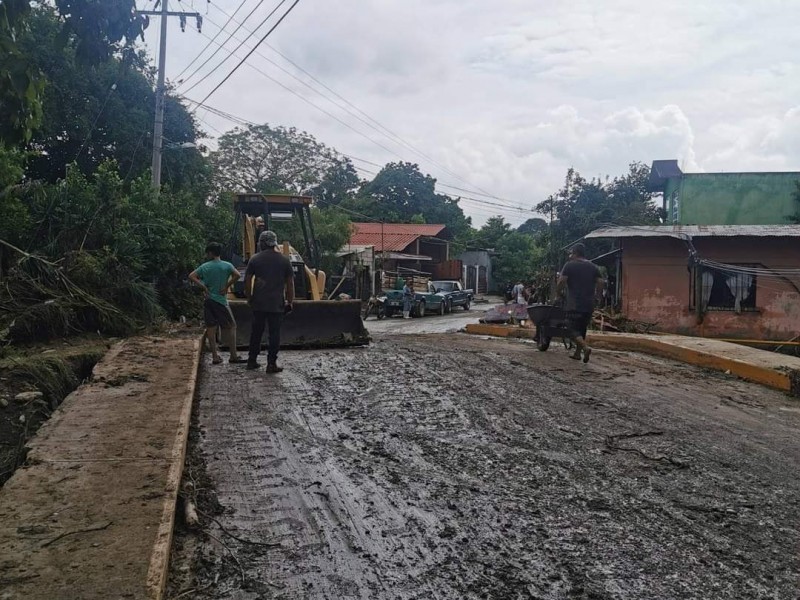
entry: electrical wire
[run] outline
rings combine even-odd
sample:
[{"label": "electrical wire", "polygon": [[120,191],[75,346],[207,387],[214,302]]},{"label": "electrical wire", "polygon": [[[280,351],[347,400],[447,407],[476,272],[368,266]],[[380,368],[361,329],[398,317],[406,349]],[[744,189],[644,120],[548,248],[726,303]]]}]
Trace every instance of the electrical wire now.
[{"label": "electrical wire", "polygon": [[[243,8],[247,1],[248,0],[243,0],[241,2],[232,15],[230,15],[224,26],[218,28],[218,30],[213,39],[209,42],[206,45],[195,57],[195,58],[173,79],[179,83],[183,83],[181,80],[182,76],[195,64],[211,45],[222,33],[238,12]],[[206,63],[213,59],[214,54],[206,61]]]},{"label": "electrical wire", "polygon": [[[476,198],[459,194],[456,198],[463,200],[467,203],[479,206],[490,206],[502,209],[507,215],[509,212],[518,216],[523,215],[531,216],[538,214],[534,209],[526,209],[518,207],[512,207],[492,202],[488,200]],[[245,119],[192,99],[182,95],[183,99],[199,108],[202,108],[214,114],[235,124],[243,126],[258,126],[255,122]],[[499,216],[497,211],[485,210],[487,211],[478,211],[472,208],[470,209],[476,212],[483,212],[485,216]],[[354,167],[358,170],[373,176],[377,175],[377,173],[360,167]],[[454,198],[453,194],[439,189],[438,192],[449,197]],[[343,153],[339,153],[340,155],[350,159],[354,158],[347,154]],[[376,163],[371,163],[375,166],[381,166]],[[248,64],[252,68],[258,71],[258,69]],[[436,182],[437,187],[443,185]],[[332,118],[336,118],[332,114]]]},{"label": "electrical wire", "polygon": [[117,89],[117,85],[119,78],[119,74],[118,74],[111,86],[99,111],[95,117],[85,138],[80,148],[72,162],[76,162],[86,147],[99,120],[104,112],[113,92]]},{"label": "electrical wire", "polygon": [[[230,57],[242,47],[275,13],[287,0],[281,0],[273,9],[259,24],[256,29],[240,42],[233,52],[227,51],[227,55],[214,67],[199,80],[191,85],[185,92],[189,92],[207,79],[226,63]],[[243,22],[235,29],[233,33],[229,34],[225,41],[221,43],[217,43],[217,48],[205,64],[208,64],[219,51],[224,50],[227,43],[232,39],[238,42],[234,37],[239,30],[243,27]],[[197,73],[206,65],[201,65],[181,83],[179,87],[185,85]],[[263,4],[265,0],[259,0],[258,4],[251,10],[245,18],[245,21]],[[215,43],[207,34],[202,34],[209,40],[208,45]]]},{"label": "electrical wire", "polygon": [[[237,64],[202,100],[201,104],[205,102],[223,85],[227,82],[230,78],[245,62],[258,48],[277,28],[293,10],[298,4],[300,0],[295,0],[287,10],[248,53]],[[282,0],[281,3],[282,5],[285,0]]]},{"label": "electrical wire", "polygon": [[[354,110],[349,109],[336,102],[298,77],[282,67],[262,53],[258,52],[259,56],[294,79],[368,126],[372,129],[388,138],[392,141],[409,149],[452,177],[469,185],[474,185],[466,179],[435,160],[369,115],[350,101],[269,44],[264,44],[271,50]],[[476,195],[485,196],[501,202],[514,204],[512,201],[499,197],[475,185],[478,191],[442,184],[444,186]],[[221,8],[214,6],[215,9],[230,19],[230,15]]]}]

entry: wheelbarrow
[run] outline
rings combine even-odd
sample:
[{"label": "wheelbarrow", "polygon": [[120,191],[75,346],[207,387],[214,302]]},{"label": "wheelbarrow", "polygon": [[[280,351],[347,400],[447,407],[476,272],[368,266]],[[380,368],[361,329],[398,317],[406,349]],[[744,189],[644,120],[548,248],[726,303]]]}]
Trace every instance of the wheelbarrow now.
[{"label": "wheelbarrow", "polygon": [[534,338],[540,351],[547,351],[553,338],[561,338],[566,348],[569,349],[573,346],[574,337],[567,320],[565,311],[559,306],[544,304],[529,305],[527,309],[530,319],[535,325],[536,329]]}]

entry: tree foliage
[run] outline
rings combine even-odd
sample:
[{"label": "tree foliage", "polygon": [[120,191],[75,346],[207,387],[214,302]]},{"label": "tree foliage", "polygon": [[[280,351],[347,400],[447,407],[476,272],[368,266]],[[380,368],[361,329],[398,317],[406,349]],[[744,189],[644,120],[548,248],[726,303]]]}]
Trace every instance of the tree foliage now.
[{"label": "tree foliage", "polygon": [[373,219],[399,223],[425,223],[446,225],[455,239],[466,237],[472,229],[470,218],[466,217],[457,199],[435,192],[436,179],[421,172],[418,165],[404,162],[386,164],[372,180],[364,182],[354,199],[345,203],[345,207],[365,215]]},{"label": "tree foliage", "polygon": [[338,194],[341,190],[337,185],[347,185],[346,177],[342,178],[335,168],[345,162],[334,151],[318,141],[311,135],[292,127],[274,126],[264,124],[235,129],[222,135],[218,141],[218,149],[211,156],[214,172],[215,185],[218,190],[231,192],[242,191],[261,193],[284,193],[305,194],[322,185],[327,185],[324,189]]},{"label": "tree foliage", "polygon": [[[642,163],[632,163],[627,174],[619,177],[587,180],[572,168],[568,170],[564,186],[557,192],[535,207],[538,212],[553,215],[552,240],[549,231],[540,233],[540,241],[552,249],[550,260],[554,268],[566,256],[561,251],[564,247],[576,242],[592,230],[607,225],[649,225],[661,223],[662,211],[653,201],[653,194],[647,190],[649,167]],[[587,245],[590,256],[608,249],[610,243],[592,239]]]},{"label": "tree foliage", "polygon": [[546,231],[548,227],[548,222],[541,218],[531,218],[527,220],[517,228],[518,232],[530,235],[535,237]]},{"label": "tree foliage", "polygon": [[[46,76],[19,44],[19,40],[27,29],[32,13],[52,10],[45,2],[34,5],[28,0],[4,0],[0,5],[0,115],[0,142],[16,143],[30,139],[43,114],[41,96],[45,88]],[[55,39],[61,48],[71,48],[82,63],[95,64],[107,61],[111,55],[122,49],[142,33],[147,24],[146,19],[135,12],[135,0],[54,0],[60,26]]]},{"label": "tree foliage", "polygon": [[[129,52],[122,58],[114,56],[101,63],[88,64],[80,60],[76,49],[70,46],[62,47],[58,40],[62,25],[52,10],[40,9],[33,12],[17,44],[31,63],[41,72],[48,82],[40,99],[45,114],[26,145],[27,155],[26,178],[54,183],[65,176],[66,166],[74,162],[83,173],[92,174],[105,160],[115,160],[130,180],[144,173],[150,167],[151,134],[155,101],[151,72],[145,56]],[[169,95],[166,102],[164,135],[167,140],[163,161],[164,183],[180,187],[191,184],[202,185],[209,177],[205,162],[196,149],[171,149],[182,143],[196,141],[198,134],[196,123],[184,105]]]}]

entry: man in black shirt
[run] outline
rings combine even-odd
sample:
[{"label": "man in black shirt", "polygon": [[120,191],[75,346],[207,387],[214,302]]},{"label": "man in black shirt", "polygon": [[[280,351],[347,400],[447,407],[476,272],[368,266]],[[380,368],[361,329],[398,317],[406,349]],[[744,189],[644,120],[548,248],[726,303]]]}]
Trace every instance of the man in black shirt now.
[{"label": "man in black shirt", "polygon": [[588,362],[591,354],[591,349],[585,341],[587,329],[593,314],[595,298],[602,288],[603,281],[599,269],[591,262],[585,258],[585,246],[579,243],[572,247],[569,261],[565,264],[560,275],[557,288],[559,292],[566,287],[567,291],[567,301],[566,310],[568,322],[574,336],[577,347],[571,358],[580,360],[582,352],[584,363]]},{"label": "man in black shirt", "polygon": [[259,367],[257,360],[261,346],[261,341],[266,325],[268,329],[268,363],[266,369],[266,373],[280,373],[283,369],[277,366],[277,359],[280,342],[280,333],[281,323],[284,313],[291,311],[294,300],[294,275],[290,259],[276,251],[277,237],[273,231],[265,231],[260,234],[258,244],[260,251],[249,259],[245,275],[245,292],[253,312],[253,322],[251,331],[247,369],[255,369]]}]

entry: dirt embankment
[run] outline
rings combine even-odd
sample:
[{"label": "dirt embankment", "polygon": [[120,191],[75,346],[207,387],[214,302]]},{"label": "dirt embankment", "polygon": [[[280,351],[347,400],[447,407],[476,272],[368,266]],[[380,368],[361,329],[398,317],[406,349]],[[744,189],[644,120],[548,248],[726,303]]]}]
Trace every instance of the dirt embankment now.
[{"label": "dirt embankment", "polygon": [[38,346],[21,349],[6,348],[4,356],[0,360],[0,487],[25,460],[27,443],[61,403],[65,397],[91,376],[92,370],[108,348],[103,340],[77,338],[68,342],[58,342],[49,346]]},{"label": "dirt embankment", "polygon": [[205,499],[204,531],[179,534],[173,561],[172,595],[188,591],[196,598],[517,599],[650,599],[654,598],[741,599],[795,599],[800,591],[800,481],[800,404],[776,392],[672,362],[634,355],[597,351],[589,365],[574,363],[557,347],[544,355],[521,343],[452,336],[411,336],[379,339],[369,350],[284,353],[285,374],[274,378],[226,366],[202,370],[193,461],[208,472],[197,481]]}]

